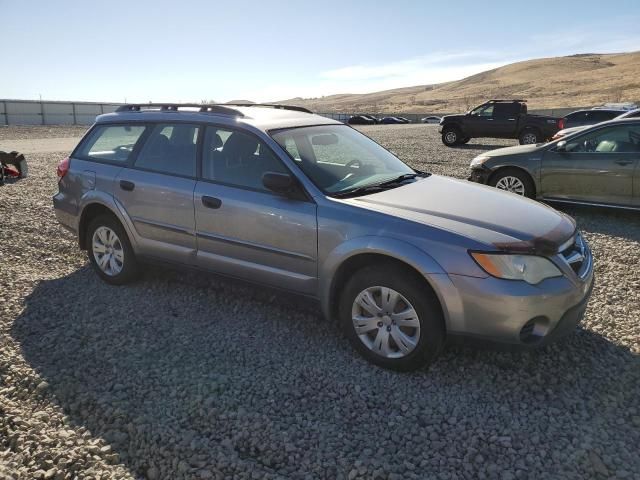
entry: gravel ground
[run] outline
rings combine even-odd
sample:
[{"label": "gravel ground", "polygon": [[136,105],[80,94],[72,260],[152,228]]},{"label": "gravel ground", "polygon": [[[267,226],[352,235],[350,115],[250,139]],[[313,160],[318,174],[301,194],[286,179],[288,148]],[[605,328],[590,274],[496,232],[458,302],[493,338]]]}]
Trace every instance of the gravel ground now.
[{"label": "gravel ground", "polygon": [[[0,188],[0,478],[107,479],[317,478],[338,479],[465,478],[530,479],[640,478],[640,322],[640,215],[599,210],[571,209],[596,254],[597,284],[582,327],[571,337],[546,349],[524,354],[448,348],[430,370],[401,375],[375,368],[359,358],[332,325],[322,321],[313,302],[208,276],[153,268],[136,284],[118,288],[101,283],[88,267],[73,238],[55,223],[50,197],[56,190],[55,165],[64,153],[30,155],[30,178]],[[417,168],[464,178],[469,160],[483,150],[510,143],[493,141],[450,150],[441,145],[435,126],[371,126],[362,129]],[[21,138],[42,138],[57,129],[0,128],[0,137],[9,133]],[[65,137],[71,132],[65,127],[56,134]]]}]

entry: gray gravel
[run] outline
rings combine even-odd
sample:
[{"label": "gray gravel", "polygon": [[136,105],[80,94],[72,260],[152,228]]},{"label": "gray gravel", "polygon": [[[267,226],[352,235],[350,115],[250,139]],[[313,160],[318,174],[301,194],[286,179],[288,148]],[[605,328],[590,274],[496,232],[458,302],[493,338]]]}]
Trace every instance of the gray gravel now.
[{"label": "gray gravel", "polygon": [[[72,238],[54,220],[50,197],[56,190],[55,165],[64,153],[30,155],[30,178],[0,188],[0,478],[109,479],[336,478],[340,479],[463,478],[530,479],[640,478],[640,270],[640,214],[578,208],[566,211],[577,218],[596,255],[597,284],[582,328],[566,340],[531,354],[448,348],[429,371],[404,374],[383,371],[361,360],[334,327],[321,319],[313,302],[200,274],[151,268],[142,280],[129,287],[111,287],[97,280]],[[513,142],[491,141],[452,150],[441,145],[435,126],[371,126],[362,129],[417,168],[464,178],[469,159],[490,147]],[[44,138],[38,128],[15,131],[24,138]]]}]

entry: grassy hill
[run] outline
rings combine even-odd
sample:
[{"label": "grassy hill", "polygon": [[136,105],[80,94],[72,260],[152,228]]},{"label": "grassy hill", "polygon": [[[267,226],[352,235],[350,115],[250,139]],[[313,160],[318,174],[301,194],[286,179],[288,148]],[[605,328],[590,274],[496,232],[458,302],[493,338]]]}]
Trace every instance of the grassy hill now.
[{"label": "grassy hill", "polygon": [[562,57],[537,59],[515,63],[481,73],[456,81],[432,85],[424,85],[364,94],[341,94],[311,99],[296,98],[275,102],[303,106],[319,112],[404,112],[408,113],[461,111],[490,98],[526,98],[530,109],[593,106],[607,102],[640,101],[640,52],[619,54],[584,54]]}]

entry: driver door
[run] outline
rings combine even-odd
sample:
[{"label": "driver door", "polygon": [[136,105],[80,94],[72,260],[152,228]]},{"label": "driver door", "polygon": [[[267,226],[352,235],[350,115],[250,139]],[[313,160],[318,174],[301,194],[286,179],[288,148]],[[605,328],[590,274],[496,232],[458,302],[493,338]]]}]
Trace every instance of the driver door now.
[{"label": "driver door", "polygon": [[310,199],[297,199],[285,197],[269,191],[262,185],[262,177],[265,172],[290,173],[273,151],[253,134],[221,127],[207,126],[203,147],[201,179],[197,182],[194,193],[194,201],[197,244],[197,264],[217,272],[306,294],[315,294],[317,283],[317,229],[316,204]]},{"label": "driver door", "polygon": [[464,122],[467,134],[471,137],[479,137],[490,136],[492,135],[494,119],[493,116],[495,104],[491,103],[486,105],[481,106],[473,110],[467,117]]},{"label": "driver door", "polygon": [[633,196],[633,172],[640,158],[640,123],[625,123],[598,129],[569,139],[563,149],[555,146],[545,152],[542,160],[541,181],[541,192],[543,197],[548,199],[573,200],[605,204],[631,205]]}]

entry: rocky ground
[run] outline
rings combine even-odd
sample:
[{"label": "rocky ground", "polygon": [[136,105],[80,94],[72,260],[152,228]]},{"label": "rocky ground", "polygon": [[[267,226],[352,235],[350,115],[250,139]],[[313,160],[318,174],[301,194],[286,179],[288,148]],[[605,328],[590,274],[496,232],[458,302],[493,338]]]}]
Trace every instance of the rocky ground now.
[{"label": "rocky ground", "polygon": [[[430,370],[401,375],[373,367],[357,356],[334,326],[322,320],[313,302],[204,275],[152,268],[134,285],[117,288],[98,281],[72,237],[56,224],[50,199],[56,189],[55,166],[68,152],[30,155],[30,178],[0,188],[0,479],[199,479],[248,478],[339,479],[464,478],[529,479],[640,478],[640,218],[638,214],[580,208],[566,211],[577,218],[596,257],[597,284],[583,325],[574,335],[546,349],[524,354],[468,349],[448,348]],[[469,160],[482,151],[513,142],[489,141],[456,149],[442,147],[435,127],[419,125],[366,127],[362,129],[415,167],[464,178]],[[1,139],[70,136],[70,128],[0,128]],[[80,135],[85,128],[76,128],[71,134]]]}]

